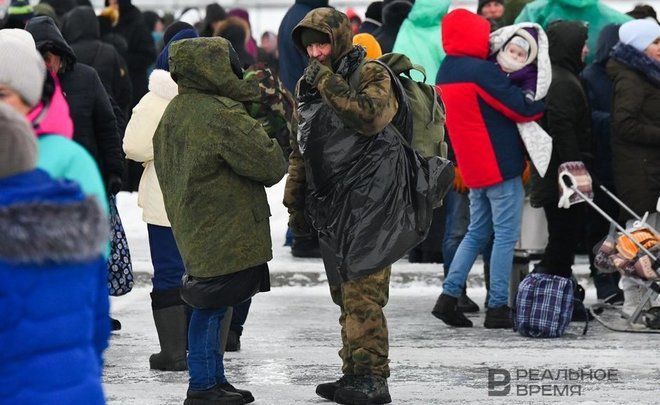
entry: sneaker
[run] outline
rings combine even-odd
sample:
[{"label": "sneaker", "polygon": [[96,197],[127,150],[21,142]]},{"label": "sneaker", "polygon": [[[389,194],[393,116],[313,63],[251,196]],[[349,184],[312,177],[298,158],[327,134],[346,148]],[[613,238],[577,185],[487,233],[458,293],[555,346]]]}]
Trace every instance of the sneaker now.
[{"label": "sneaker", "polygon": [[240,341],[240,337],[236,331],[230,330],[228,334],[227,341],[225,347],[225,352],[235,352],[240,351],[241,346]]},{"label": "sneaker", "polygon": [[245,403],[251,403],[255,400],[251,392],[247,390],[236,389],[234,386],[227,382],[223,384],[219,384],[215,387],[218,387],[223,390],[227,392],[240,394],[242,396]]},{"label": "sneaker", "polygon": [[511,309],[507,305],[503,305],[495,308],[488,308],[486,312],[484,327],[490,329],[513,329],[513,323],[511,317]]},{"label": "sneaker", "polygon": [[343,388],[339,388],[335,393],[333,401],[339,404],[350,405],[360,405],[383,404],[391,403],[391,398],[388,387],[387,381],[384,377],[373,375],[365,375],[363,376],[355,376],[350,386]]},{"label": "sneaker", "polygon": [[458,309],[457,305],[458,299],[442,293],[439,297],[431,313],[437,318],[441,320],[448,325],[458,327],[472,327],[473,325],[471,321]]},{"label": "sneaker", "polygon": [[465,294],[467,293],[463,293],[458,299],[457,306],[458,310],[464,313],[474,313],[479,312],[480,309],[478,305]]},{"label": "sneaker", "polygon": [[243,405],[245,402],[242,395],[238,393],[230,392],[224,390],[219,387],[219,385],[217,385],[208,390],[199,391],[188,389],[186,398],[183,405]]},{"label": "sneaker", "polygon": [[324,383],[317,385],[316,390],[316,394],[321,397],[330,401],[334,401],[334,397],[337,390],[341,388],[349,387],[353,379],[354,375],[344,375],[336,381],[329,383]]}]

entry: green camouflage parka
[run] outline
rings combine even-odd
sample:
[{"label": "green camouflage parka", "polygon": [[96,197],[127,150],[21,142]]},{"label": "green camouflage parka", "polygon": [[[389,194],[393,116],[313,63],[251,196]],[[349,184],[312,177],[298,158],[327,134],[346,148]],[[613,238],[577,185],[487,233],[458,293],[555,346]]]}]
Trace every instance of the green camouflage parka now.
[{"label": "green camouflage parka", "polygon": [[270,211],[264,187],[277,183],[286,172],[286,163],[279,145],[268,136],[260,124],[248,115],[243,103],[257,101],[260,97],[257,81],[241,80],[233,73],[230,64],[228,42],[221,37],[181,40],[171,46],[169,59],[172,77],[178,84],[179,92],[166,109],[153,139],[155,166],[163,193],[166,211],[171,222],[174,235],[188,273],[196,277],[211,277],[229,274],[267,262],[272,256],[269,222]]}]

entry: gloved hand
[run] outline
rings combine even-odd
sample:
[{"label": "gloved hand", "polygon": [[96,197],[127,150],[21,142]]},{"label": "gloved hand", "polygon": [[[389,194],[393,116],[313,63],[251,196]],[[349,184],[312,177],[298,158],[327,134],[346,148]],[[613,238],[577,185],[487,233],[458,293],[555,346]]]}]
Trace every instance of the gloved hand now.
[{"label": "gloved hand", "polygon": [[460,171],[458,167],[455,167],[454,175],[454,187],[457,192],[461,193],[465,193],[469,190],[468,189],[464,182]]},{"label": "gloved hand", "polygon": [[120,177],[116,175],[110,175],[109,177],[106,185],[107,191],[109,195],[115,195],[120,191],[122,186],[122,182],[121,177]]},{"label": "gloved hand", "polygon": [[317,87],[318,84],[323,77],[327,75],[331,75],[333,73],[331,69],[320,62],[317,59],[311,58],[309,62],[309,65],[305,68],[303,76],[305,81],[313,87]]},{"label": "gloved hand", "polygon": [[558,171],[558,178],[560,193],[560,198],[558,203],[558,207],[568,209],[572,205],[578,203],[585,201],[580,195],[576,193],[575,189],[579,190],[585,197],[591,200],[593,199],[592,180],[583,162],[579,161],[571,161],[560,164]]},{"label": "gloved hand", "polygon": [[312,233],[312,229],[310,225],[305,218],[304,211],[301,210],[299,211],[290,212],[288,225],[291,229],[296,237],[302,237],[310,235]]}]

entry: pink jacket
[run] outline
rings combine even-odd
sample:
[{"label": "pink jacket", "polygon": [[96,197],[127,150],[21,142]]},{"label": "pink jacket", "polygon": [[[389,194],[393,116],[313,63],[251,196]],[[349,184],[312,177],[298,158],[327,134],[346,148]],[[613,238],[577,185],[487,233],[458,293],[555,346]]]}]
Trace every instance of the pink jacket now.
[{"label": "pink jacket", "polygon": [[28,119],[35,127],[35,132],[37,136],[49,134],[61,135],[68,139],[73,139],[74,125],[70,115],[69,107],[62,91],[61,85],[58,77],[49,73],[55,84],[55,89],[52,97],[50,103],[44,111],[44,105],[41,101],[28,115]]}]

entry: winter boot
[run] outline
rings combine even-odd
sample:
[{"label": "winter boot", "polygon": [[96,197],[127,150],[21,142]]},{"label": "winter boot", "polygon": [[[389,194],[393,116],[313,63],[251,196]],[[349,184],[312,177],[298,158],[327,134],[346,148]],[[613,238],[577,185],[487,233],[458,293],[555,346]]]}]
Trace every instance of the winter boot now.
[{"label": "winter boot", "polygon": [[188,369],[186,355],[188,326],[187,309],[186,305],[178,305],[152,311],[162,352],[151,355],[149,360],[151,369],[167,371],[184,371]]},{"label": "winter boot", "polygon": [[457,307],[460,312],[467,313],[475,313],[480,311],[479,306],[472,300],[468,297],[465,290],[458,299]]},{"label": "winter boot", "polygon": [[495,308],[488,308],[486,312],[484,327],[490,329],[512,329],[513,325],[511,315],[511,309],[507,305],[503,305]]},{"label": "winter boot", "polygon": [[391,402],[391,397],[388,388],[387,381],[384,377],[373,375],[366,375],[362,376],[355,376],[353,380],[349,386],[339,389],[335,392],[334,401],[339,404],[352,405],[386,404]]},{"label": "winter boot", "polygon": [[188,389],[186,398],[183,405],[242,405],[246,403],[241,394],[234,392],[229,392],[222,389],[217,385],[210,389],[202,391],[196,391]]},{"label": "winter boot", "polygon": [[246,390],[237,389],[232,385],[227,382],[223,384],[219,384],[216,386],[227,392],[240,394],[242,396],[245,403],[251,403],[255,400],[251,392]]},{"label": "winter boot", "polygon": [[471,321],[457,308],[458,299],[442,293],[439,297],[431,313],[437,318],[441,320],[448,325],[458,327],[472,327],[473,325]]},{"label": "winter boot", "polygon": [[112,318],[110,318],[111,325],[111,329],[112,331],[116,331],[121,330],[122,326],[120,321],[116,319]]},{"label": "winter boot", "polygon": [[341,377],[341,378],[334,382],[328,383],[324,383],[317,385],[316,390],[316,394],[321,397],[328,400],[333,401],[336,391],[341,388],[349,387],[355,376],[346,374]]}]

